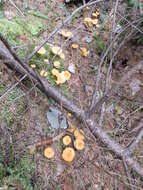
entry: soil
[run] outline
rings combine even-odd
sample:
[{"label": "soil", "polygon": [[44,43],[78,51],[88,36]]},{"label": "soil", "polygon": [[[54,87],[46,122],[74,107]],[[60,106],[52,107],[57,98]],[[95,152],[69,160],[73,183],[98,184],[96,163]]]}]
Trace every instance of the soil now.
[{"label": "soil", "polygon": [[[86,146],[84,150],[80,152],[76,151],[76,159],[71,163],[65,163],[61,157],[62,148],[60,140],[51,144],[55,151],[55,156],[51,161],[43,156],[44,145],[39,147],[33,152],[33,144],[40,141],[44,141],[50,137],[54,137],[61,133],[67,131],[62,129],[58,130],[53,130],[47,120],[46,113],[50,105],[56,106],[60,111],[60,107],[46,97],[35,88],[29,92],[29,86],[25,80],[24,83],[20,83],[16,88],[20,93],[16,95],[19,98],[15,101],[9,101],[7,95],[0,103],[0,148],[4,164],[8,167],[12,167],[13,160],[17,163],[23,155],[30,155],[35,164],[35,167],[31,177],[33,189],[43,190],[47,189],[82,190],[103,190],[101,189],[110,190],[116,189],[123,190],[130,189],[131,184],[133,189],[143,190],[143,184],[140,178],[132,171],[128,168],[131,179],[130,183],[127,178],[127,174],[122,161],[108,151],[108,149],[96,139],[92,135],[89,131],[83,124],[78,122],[75,118],[65,111],[61,110],[66,117],[68,121],[77,127],[83,129],[86,138],[85,140]],[[68,89],[66,94],[70,99],[78,104],[80,108],[88,110],[97,78],[97,69],[103,52],[99,53],[97,45],[94,41],[86,42],[93,36],[94,30],[86,28],[82,23],[83,19],[87,14],[89,15],[94,8],[88,12],[86,11],[81,13],[73,20],[72,24],[67,24],[65,28],[76,33],[73,40],[67,40],[63,48],[66,58],[64,62],[66,69],[70,63],[75,64],[75,71],[68,83]],[[134,113],[142,104],[143,100],[143,72],[139,71],[133,75],[131,79],[127,80],[114,96],[105,104],[105,112],[103,120],[103,128],[118,142],[124,147],[128,145],[138,131],[136,128],[142,117],[142,109]],[[110,83],[111,86],[116,85],[122,76],[137,63],[142,60],[143,46],[135,44],[130,39],[118,53],[114,61]],[[45,1],[26,1],[26,5],[23,2],[15,1],[16,5],[24,12],[25,6],[29,6],[44,13],[48,10],[46,6],[49,6],[49,20],[45,23],[51,22],[53,19],[56,26],[78,5],[72,4],[65,7],[62,0],[58,1],[54,0],[47,5]],[[14,84],[19,79],[17,75],[3,66],[0,66],[0,80],[8,88]],[[101,81],[99,86],[101,95],[103,92],[103,87],[105,84],[106,75],[110,60],[106,60],[101,70]],[[14,7],[7,0],[6,4],[5,15],[10,19],[19,14]],[[134,152],[134,156],[143,166],[143,141],[140,142]],[[133,97],[130,84],[134,79],[140,80],[140,89]],[[50,40],[57,45],[62,45],[65,41],[58,33]],[[13,115],[13,120],[4,119],[3,111],[7,106]],[[86,47],[89,52],[87,57],[81,56],[81,47]],[[48,26],[48,30],[41,34],[40,39],[44,37],[52,30]],[[73,42],[79,44],[80,48],[76,50],[71,48]],[[100,112],[94,115],[99,122]],[[22,104],[22,110],[19,114],[17,110]],[[7,88],[0,92],[1,95],[6,92]],[[12,154],[10,154],[11,149],[9,145],[13,146]],[[5,185],[2,180],[0,187]],[[100,29],[96,32],[101,32]],[[63,90],[62,87],[58,90]],[[23,99],[20,98],[21,94]]]}]

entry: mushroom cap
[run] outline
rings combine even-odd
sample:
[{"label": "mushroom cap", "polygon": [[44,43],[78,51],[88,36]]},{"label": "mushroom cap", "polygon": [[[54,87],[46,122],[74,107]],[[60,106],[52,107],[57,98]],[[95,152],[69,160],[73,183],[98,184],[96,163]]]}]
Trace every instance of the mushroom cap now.
[{"label": "mushroom cap", "polygon": [[93,13],[92,12],[92,16],[96,18],[98,15],[99,14]]},{"label": "mushroom cap", "polygon": [[83,140],[82,139],[78,139],[78,137],[74,142],[74,147],[78,150],[83,150],[85,148],[85,144]]},{"label": "mushroom cap", "polygon": [[48,73],[47,71],[43,69],[43,70],[40,71],[40,75],[44,77],[45,77],[49,74]]},{"label": "mushroom cap", "polygon": [[51,50],[52,50],[52,53],[56,55],[60,55],[62,53],[62,49],[61,48],[57,46],[53,46]]},{"label": "mushroom cap", "polygon": [[73,33],[70,31],[68,31],[62,30],[61,33],[62,36],[66,38],[72,38],[73,37]]},{"label": "mushroom cap", "polygon": [[31,64],[30,67],[32,68],[36,68],[36,65],[35,64]]},{"label": "mushroom cap", "polygon": [[44,152],[44,156],[49,159],[53,158],[55,153],[53,149],[54,148],[48,147],[46,148],[45,148]]},{"label": "mushroom cap", "polygon": [[55,61],[54,64],[54,65],[55,68],[59,68],[60,66],[60,62],[59,61]]},{"label": "mushroom cap", "polygon": [[85,18],[83,23],[84,23],[86,27],[92,27],[93,26],[92,19],[89,17],[87,17]]},{"label": "mushroom cap", "polygon": [[93,25],[99,24],[98,23],[98,19],[93,19],[92,21]]},{"label": "mushroom cap", "polygon": [[64,75],[64,72],[62,72],[56,75],[57,78],[56,83],[57,84],[64,84],[66,81],[66,79]]},{"label": "mushroom cap", "polygon": [[64,136],[62,140],[63,144],[67,146],[68,145],[72,142],[70,141],[72,141],[70,136],[69,135],[65,135],[67,136]]},{"label": "mushroom cap", "polygon": [[69,147],[68,147],[64,149],[62,155],[63,160],[64,160],[68,162],[72,162],[74,160],[75,156],[75,152],[73,148]]},{"label": "mushroom cap", "polygon": [[74,43],[73,42],[72,47],[74,49],[76,49],[80,46],[78,44]]},{"label": "mushroom cap", "polygon": [[[42,47],[36,52],[41,55],[42,55],[46,53],[46,51],[44,47]],[[36,48],[36,47],[35,46],[35,48]]]},{"label": "mushroom cap", "polygon": [[81,48],[82,55],[83,57],[87,57],[87,55],[88,53],[86,48]]},{"label": "mushroom cap", "polygon": [[62,71],[64,72],[64,76],[66,80],[69,80],[71,76],[71,73],[68,71]]},{"label": "mushroom cap", "polygon": [[76,139],[79,139],[84,140],[85,139],[84,134],[85,133],[81,130],[76,129],[74,132],[74,135]]},{"label": "mushroom cap", "polygon": [[59,71],[58,70],[54,68],[55,69],[52,69],[51,73],[53,73],[51,74],[55,76],[59,75]]},{"label": "mushroom cap", "polygon": [[44,62],[47,64],[49,64],[49,60],[48,59],[44,59]]},{"label": "mushroom cap", "polygon": [[59,55],[60,58],[64,60],[65,58],[64,52],[63,54],[62,51]]}]

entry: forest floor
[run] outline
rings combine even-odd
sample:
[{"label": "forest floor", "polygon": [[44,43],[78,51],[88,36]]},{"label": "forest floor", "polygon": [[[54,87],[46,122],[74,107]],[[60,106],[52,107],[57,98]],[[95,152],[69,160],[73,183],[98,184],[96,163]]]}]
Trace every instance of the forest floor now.
[{"label": "forest floor", "polygon": [[[64,110],[52,100],[48,98],[30,82],[26,80],[19,82],[20,76],[18,75],[1,64],[0,67],[0,189],[5,190],[20,190],[24,189],[29,190],[63,190],[103,190],[119,190],[134,189],[139,190],[143,189],[143,182],[137,174],[129,168],[125,168],[123,162],[114,155],[110,153],[106,147],[96,139],[92,135],[86,127],[75,119],[74,116]],[[65,39],[59,30],[44,47],[47,52],[43,55],[35,55],[28,64],[35,65],[34,71],[39,72],[44,69],[47,73],[46,79],[67,97],[78,105],[82,109],[88,110],[95,87],[98,74],[98,67],[105,52],[115,37],[119,34],[118,30],[122,31],[126,25],[134,20],[139,20],[138,8],[125,2],[118,4],[119,14],[116,15],[116,32],[112,32],[112,12],[115,6],[115,1],[106,3],[98,3],[97,5],[84,9],[72,17],[71,22],[64,25],[63,30],[71,31],[74,37]],[[65,5],[63,0],[54,0],[36,1],[32,0],[20,1],[16,0],[14,5],[11,1],[0,2],[0,30],[20,57],[24,58],[29,55],[38,44],[76,9],[83,4],[72,4]],[[102,124],[103,129],[124,147],[130,143],[138,131],[138,125],[143,118],[143,72],[139,71],[132,76],[118,91],[104,106],[104,114]],[[143,39],[138,30],[129,26],[129,27],[113,44],[104,61],[100,71],[101,77],[98,90],[98,94],[101,98],[104,92],[104,88],[109,64],[116,50],[121,42],[124,41],[124,45],[119,50],[113,60],[112,73],[109,82],[109,86],[116,86],[118,82],[127,71],[143,59]],[[50,137],[55,137],[68,129],[53,129],[47,119],[47,113],[51,105],[54,109],[58,109],[66,117],[69,127],[74,126],[83,129],[85,136],[85,148],[81,151],[76,151],[76,156],[73,162],[67,163],[61,158],[63,147],[61,139],[56,141],[51,144],[55,152],[54,158],[48,160],[44,155],[45,144],[35,149],[35,143],[44,141]],[[60,61],[59,71],[70,71],[71,76],[69,80],[63,84],[57,85],[56,79],[51,73],[54,66],[54,61]],[[133,155],[143,166],[143,140],[141,140],[134,151]],[[98,20],[99,24],[91,27],[82,23],[86,17],[92,18],[92,14],[99,10]],[[65,59],[60,59],[50,53],[50,45],[62,47]],[[93,115],[99,123],[100,112]],[[133,34],[125,40],[125,37],[131,33],[133,29]],[[73,43],[79,46],[76,48],[72,47]],[[43,63],[46,58],[49,63]],[[82,48],[85,48],[85,56]]]}]

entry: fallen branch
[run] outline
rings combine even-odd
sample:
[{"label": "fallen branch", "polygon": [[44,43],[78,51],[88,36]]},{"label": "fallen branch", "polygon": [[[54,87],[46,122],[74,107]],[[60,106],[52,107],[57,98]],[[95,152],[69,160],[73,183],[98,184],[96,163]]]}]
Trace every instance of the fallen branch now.
[{"label": "fallen branch", "polygon": [[[125,149],[122,147],[117,143],[101,128],[98,125],[95,121],[86,116],[85,111],[79,108],[73,103],[67,99],[67,98],[60,94],[60,92],[55,88],[50,85],[46,79],[40,78],[42,82],[43,86],[39,82],[33,70],[27,65],[25,65],[25,66],[29,72],[33,81],[41,91],[43,91],[47,96],[52,98],[53,99],[67,110],[75,115],[75,117],[85,124],[89,129],[94,136],[96,137],[114,153],[120,158],[125,160],[129,167],[130,166],[139,176],[143,177],[143,169],[141,165],[131,157],[130,156],[125,154]],[[18,61],[16,61],[8,51],[4,45],[0,47],[0,57],[4,60],[4,64],[8,66],[10,68],[15,70],[19,73],[23,75],[25,75],[27,71],[22,67]],[[142,61],[134,68],[135,70],[140,69],[143,65],[143,61]],[[131,70],[128,77],[124,77],[123,79],[127,78],[132,74],[134,73],[132,68]]]}]

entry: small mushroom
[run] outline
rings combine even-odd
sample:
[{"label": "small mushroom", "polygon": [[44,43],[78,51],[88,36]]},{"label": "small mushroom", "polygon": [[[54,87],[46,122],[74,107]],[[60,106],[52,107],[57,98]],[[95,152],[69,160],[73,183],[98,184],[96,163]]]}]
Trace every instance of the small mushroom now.
[{"label": "small mushroom", "polygon": [[53,46],[52,49],[51,49],[53,54],[56,55],[60,55],[62,53],[62,49],[61,48],[57,46]]},{"label": "small mushroom", "polygon": [[73,33],[70,31],[68,31],[62,30],[61,33],[62,36],[66,38],[72,38],[73,37]]},{"label": "small mushroom", "polygon": [[64,60],[65,59],[65,55],[61,52],[59,55],[60,58]]},{"label": "small mushroom", "polygon": [[49,64],[49,60],[48,59],[44,59],[44,62],[47,64]]},{"label": "small mushroom", "polygon": [[32,68],[36,68],[36,65],[35,64],[31,64],[30,67]]},{"label": "small mushroom", "polygon": [[97,25],[98,23],[98,19],[93,19],[92,21],[93,25]]},{"label": "small mushroom", "polygon": [[54,68],[55,69],[52,69],[51,73],[53,73],[51,74],[55,76],[59,75],[59,71],[58,70]]},{"label": "small mushroom", "polygon": [[71,76],[71,73],[68,71],[62,71],[64,72],[64,76],[66,80],[69,80]]},{"label": "small mushroom", "polygon": [[83,22],[84,23],[86,27],[92,27],[93,26],[92,19],[90,17],[86,17]]},{"label": "small mushroom", "polygon": [[57,85],[62,84],[64,84],[66,81],[66,79],[64,75],[64,71],[56,75],[57,78],[56,83]]},{"label": "small mushroom", "polygon": [[40,75],[44,77],[47,77],[48,73],[47,71],[43,69],[43,70],[40,71]]},{"label": "small mushroom", "polygon": [[46,148],[45,148],[44,152],[44,156],[49,159],[53,158],[55,153],[53,149],[54,148],[48,147]]},{"label": "small mushroom", "polygon": [[76,139],[79,139],[84,140],[85,139],[84,134],[85,133],[81,130],[76,129],[74,132],[74,135]]},{"label": "small mushroom", "polygon": [[[44,47],[42,47],[36,52],[41,55],[42,55],[46,53],[46,51]],[[36,48],[36,47],[35,46],[35,48]]]},{"label": "small mushroom", "polygon": [[63,160],[64,160],[68,162],[72,162],[74,160],[75,156],[75,152],[73,148],[69,147],[68,147],[64,149],[62,155]]},{"label": "small mushroom", "polygon": [[72,46],[73,49],[78,49],[79,45],[75,43],[73,43]]},{"label": "small mushroom", "polygon": [[71,142],[72,141],[70,136],[68,135],[67,135],[63,137],[62,141],[65,146],[69,145]]},{"label": "small mushroom", "polygon": [[74,142],[74,147],[78,150],[83,150],[85,148],[85,144],[83,140],[82,139],[78,139],[78,137]]},{"label": "small mushroom", "polygon": [[59,68],[60,66],[60,62],[59,61],[55,61],[54,64],[54,65],[55,68]]},{"label": "small mushroom", "polygon": [[88,53],[86,48],[81,48],[82,55],[83,57],[87,57]]}]

